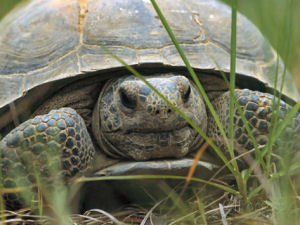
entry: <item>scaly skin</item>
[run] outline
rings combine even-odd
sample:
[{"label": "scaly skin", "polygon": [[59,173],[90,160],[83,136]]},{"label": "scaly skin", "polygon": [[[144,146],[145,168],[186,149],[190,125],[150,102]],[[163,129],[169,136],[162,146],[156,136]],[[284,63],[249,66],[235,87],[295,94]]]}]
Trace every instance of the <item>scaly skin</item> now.
[{"label": "scaly skin", "polygon": [[[270,94],[257,91],[253,91],[246,89],[235,89],[235,96],[240,105],[254,137],[258,145],[265,145],[269,138],[270,126],[271,128],[272,107],[274,96]],[[239,112],[235,106],[234,113],[234,140],[239,146],[245,150],[250,150],[254,148],[252,141],[246,129]],[[219,116],[222,125],[228,138],[229,132],[229,111],[230,93],[227,91],[216,99],[213,103],[214,108]],[[283,136],[288,133],[293,136],[289,136],[293,142],[294,149],[300,149],[300,145],[297,145],[297,140],[300,140],[300,114],[298,113],[293,119],[292,123],[285,128],[283,132]],[[226,150],[225,143],[213,117],[209,114],[208,121],[208,136],[212,138],[213,140],[221,149]],[[291,108],[290,106],[280,99],[279,104],[279,122],[282,121]],[[284,139],[281,135],[282,139],[275,140],[277,146]],[[275,102],[279,101],[275,98]]]},{"label": "scaly skin", "polygon": [[82,118],[71,108],[62,108],[58,110],[52,110],[49,114],[38,116],[23,123],[13,130],[5,137],[1,140],[1,156],[2,180],[4,188],[14,188],[18,187],[25,188],[20,194],[12,193],[3,195],[6,201],[6,205],[10,208],[17,208],[21,205],[26,205],[34,196],[34,191],[26,189],[35,185],[39,178],[40,182],[50,184],[61,174],[67,179],[73,177],[88,167],[94,154],[94,148]]}]

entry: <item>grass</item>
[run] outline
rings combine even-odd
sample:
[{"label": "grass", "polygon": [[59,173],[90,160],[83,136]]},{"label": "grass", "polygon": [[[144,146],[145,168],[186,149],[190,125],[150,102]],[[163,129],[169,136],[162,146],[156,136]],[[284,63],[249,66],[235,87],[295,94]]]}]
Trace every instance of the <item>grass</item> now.
[{"label": "grass", "polygon": [[[230,105],[230,123],[229,134],[232,144],[233,142],[233,112],[234,103],[239,107],[237,102],[234,102],[234,98],[235,72],[236,36],[236,19],[237,1],[231,1],[232,8],[232,12],[231,49],[231,60],[230,83],[229,87],[230,87],[231,98]],[[236,162],[232,149],[234,147],[228,148],[230,153],[232,162],[233,160],[234,172],[231,167],[230,169],[236,179],[238,188],[244,199],[241,200],[246,202],[245,208],[248,208],[248,199],[247,193],[248,189],[247,182],[250,175],[253,171],[251,167],[246,173],[239,173],[239,169]],[[279,135],[288,124],[290,124],[292,119],[296,114],[299,110],[300,102],[298,102],[280,124],[276,133],[271,132],[270,142],[266,146],[270,149],[273,145],[272,141],[280,137]],[[180,47],[172,33],[159,9],[154,0],[151,1],[155,8],[161,20],[169,34],[178,51],[186,65],[193,78],[195,79],[195,76],[193,76],[193,71],[190,67]],[[280,212],[282,211],[289,212],[284,207],[292,208],[288,204],[278,210],[279,209],[273,207],[275,216],[278,220],[279,224],[291,224],[291,220],[287,222],[282,220],[288,216],[285,213],[283,217]],[[270,173],[270,156],[272,152],[269,150],[269,156],[267,161],[268,165],[264,169],[263,173],[255,174],[253,175],[260,176],[266,176],[260,179],[265,179],[264,184],[268,182],[269,177],[274,174]],[[271,126],[276,127],[278,121],[279,107],[279,99],[277,105],[274,98],[273,104],[274,118]],[[275,181],[276,185],[270,182],[272,190],[264,190],[271,196],[268,196],[276,202],[278,198],[280,191],[278,191],[275,193],[271,191],[276,188],[278,183]],[[287,195],[286,198],[295,200],[297,197],[297,192],[295,196]],[[254,192],[250,193],[252,198],[253,193],[257,193],[256,190],[262,190],[262,186],[258,186]],[[214,115],[214,110],[209,109],[213,115],[215,120],[218,120],[218,116]],[[259,161],[260,165],[264,164],[263,160],[260,156]],[[204,97],[205,102],[209,105],[211,103]],[[201,91],[201,85],[197,85],[200,91]],[[282,176],[289,176],[290,174],[286,173]],[[285,183],[287,183],[288,179],[285,179]],[[247,174],[247,176],[243,176],[243,174]],[[244,122],[246,125],[247,123],[245,120]],[[221,129],[220,125],[218,124],[219,128]],[[266,189],[270,187],[265,186]],[[281,88],[284,86],[281,84]],[[290,150],[293,150],[293,146]],[[300,218],[297,218],[295,221]],[[274,131],[275,129],[271,130]]]},{"label": "grass", "polygon": [[[298,197],[299,182],[297,175],[299,172],[299,161],[293,162],[293,158],[288,153],[293,151],[295,143],[289,143],[288,140],[294,137],[293,134],[288,134],[287,127],[290,123],[297,112],[299,113],[300,103],[296,104],[279,125],[279,107],[274,99],[274,115],[272,119],[272,125],[270,142],[262,150],[255,144],[255,151],[258,155],[258,159],[249,162],[251,165],[249,169],[240,170],[233,149],[233,115],[230,119],[230,126],[229,139],[222,130],[223,139],[227,141],[227,146],[230,153],[230,158],[227,158],[209,138],[194,124],[174,106],[169,103],[158,91],[157,94],[167,102],[172,108],[183,116],[205,139],[213,148],[226,165],[235,179],[237,184],[237,189],[226,184],[220,184],[215,181],[212,182],[195,178],[191,178],[192,181],[214,186],[226,192],[218,200],[214,194],[208,199],[200,195],[204,194],[198,188],[193,190],[193,199],[188,202],[182,202],[180,196],[164,187],[161,188],[168,194],[167,200],[179,206],[179,210],[186,212],[189,208],[193,209],[188,214],[177,216],[178,210],[174,210],[174,220],[168,224],[176,224],[183,221],[196,222],[202,221],[203,224],[212,224],[211,221],[223,223],[232,222],[235,224],[253,224],[257,221],[257,224],[296,224],[300,219]],[[158,14],[199,89],[216,121],[219,120],[202,86],[181,49],[168,25],[155,2],[152,0]],[[234,104],[236,104],[240,112],[242,111],[233,94],[235,82],[235,53],[236,43],[235,32],[237,1],[232,1],[233,7],[232,21],[231,58],[231,66],[230,81],[229,85],[231,93],[230,111],[232,116]],[[97,222],[100,217],[90,216],[93,213],[103,216],[120,224],[113,215],[100,210],[96,210],[81,216],[73,216],[74,220],[82,221],[89,220]],[[123,176],[121,177],[108,177],[93,179],[93,181],[100,180],[119,179],[123,180],[130,179],[186,179],[186,177],[168,176]],[[287,135],[285,142],[279,144],[279,154],[281,150],[284,153],[277,156],[281,164],[274,165],[271,160],[273,142],[283,135]],[[120,62],[130,71],[141,79],[155,91],[157,91],[136,71],[130,67],[121,59],[111,53]],[[281,50],[287,65],[289,65],[290,55],[289,45],[284,45]],[[59,196],[63,193],[57,193],[54,204],[58,204],[57,208],[63,207],[64,203],[59,201],[66,198],[63,196]],[[157,209],[163,203],[159,202],[153,209],[145,212],[145,217],[154,216],[152,211]],[[70,222],[65,220],[65,214],[58,214],[58,219],[63,224],[67,224]],[[224,203],[216,207],[217,204],[211,205],[209,203],[213,198]],[[76,182],[85,182],[90,181],[90,178],[80,178]],[[230,217],[226,216],[224,211],[230,211],[234,212]],[[285,31],[287,37],[291,36],[288,27]],[[292,7],[293,1],[288,1],[288,7]],[[212,219],[217,215],[221,215],[222,218]],[[241,213],[233,209],[238,206]],[[219,129],[223,130],[220,122],[218,122]],[[247,124],[246,119],[243,115],[243,122]],[[292,22],[287,20],[289,28]],[[248,125],[247,129],[250,135],[251,133],[250,129]],[[64,212],[60,208],[57,212]],[[265,155],[267,160],[262,160]],[[270,215],[272,219],[265,217]],[[46,219],[42,215],[40,219]],[[241,204],[235,202],[240,200]],[[259,165],[259,168],[252,165]],[[254,214],[260,216],[254,217]],[[255,143],[253,135],[252,138]]]}]

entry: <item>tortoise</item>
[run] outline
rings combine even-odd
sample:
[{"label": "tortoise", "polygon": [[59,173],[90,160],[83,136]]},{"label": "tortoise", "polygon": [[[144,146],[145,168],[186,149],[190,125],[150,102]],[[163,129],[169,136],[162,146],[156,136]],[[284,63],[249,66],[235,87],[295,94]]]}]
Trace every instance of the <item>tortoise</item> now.
[{"label": "tortoise", "polygon": [[[0,101],[1,133],[4,137],[1,141],[1,162],[3,187],[9,188],[30,186],[36,182],[35,171],[42,177],[49,177],[53,169],[58,169],[60,174],[68,180],[72,179],[89,167],[96,169],[101,168],[103,173],[118,174],[129,172],[133,167],[137,170],[143,170],[188,167],[191,161],[187,158],[203,144],[204,140],[189,124],[144,83],[132,75],[101,46],[109,49],[145,76],[148,81],[187,116],[211,138],[218,140],[220,132],[201,95],[186,70],[185,66],[155,12],[150,2],[146,0],[112,0],[108,1],[92,0],[34,0],[12,11],[0,24]],[[192,66],[196,72],[228,135],[229,99],[228,87],[219,72],[228,74],[230,70],[230,40],[231,12],[229,7],[216,0],[160,0],[158,3]],[[274,95],[284,80],[280,108],[284,115],[294,103],[300,99],[292,78],[288,72],[284,77],[284,66],[281,60],[277,61],[277,54],[254,25],[239,13],[237,25],[236,86],[235,95],[243,110],[258,144],[267,143]],[[246,149],[252,149],[253,145],[245,129],[238,111],[234,115],[235,131],[235,140]],[[8,207],[16,208],[26,204],[25,197],[14,193],[8,193],[4,195]],[[278,68],[278,86],[274,86],[276,74]],[[215,141],[223,150],[222,141]]]}]

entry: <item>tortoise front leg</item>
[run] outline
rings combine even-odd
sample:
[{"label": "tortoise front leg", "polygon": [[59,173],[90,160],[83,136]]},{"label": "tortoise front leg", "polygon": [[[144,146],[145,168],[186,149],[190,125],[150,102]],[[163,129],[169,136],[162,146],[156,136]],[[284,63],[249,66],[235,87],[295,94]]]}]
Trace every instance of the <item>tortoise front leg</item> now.
[{"label": "tortoise front leg", "polygon": [[29,206],[30,202],[36,193],[33,188],[37,183],[45,185],[50,185],[59,177],[68,180],[87,168],[94,154],[94,147],[83,120],[77,112],[70,108],[63,108],[56,110],[52,110],[48,114],[37,116],[24,122],[13,130],[5,137],[1,141],[0,145],[1,155],[1,159],[2,183],[4,188],[24,188],[24,190],[18,193],[8,193],[4,195],[7,207],[15,209],[24,206]]},{"label": "tortoise front leg", "polygon": [[[274,96],[270,94],[257,91],[253,91],[246,89],[235,89],[235,95],[244,113],[257,144],[262,145],[266,144],[269,138],[269,134],[270,130],[272,113],[272,103]],[[237,108],[234,108],[234,141],[241,147],[246,150],[254,149],[254,146],[247,131]],[[219,117],[228,138],[229,130],[229,109],[230,93],[228,91],[223,94],[213,101],[213,105]],[[214,118],[210,115],[208,119],[208,136],[212,138],[215,143],[222,149],[225,149],[223,138],[215,122]],[[292,137],[300,138],[300,114],[297,114],[285,132],[292,131]],[[282,120],[291,108],[288,104],[281,100],[279,104],[279,110],[280,114],[279,119]]]}]

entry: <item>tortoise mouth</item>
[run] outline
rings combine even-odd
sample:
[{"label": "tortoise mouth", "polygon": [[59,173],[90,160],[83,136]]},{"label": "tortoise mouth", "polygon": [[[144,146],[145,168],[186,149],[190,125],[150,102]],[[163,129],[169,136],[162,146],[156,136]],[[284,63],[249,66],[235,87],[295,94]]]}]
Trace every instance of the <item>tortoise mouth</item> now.
[{"label": "tortoise mouth", "polygon": [[186,125],[178,129],[168,130],[151,130],[146,129],[142,130],[130,130],[125,132],[120,130],[115,132],[106,132],[102,133],[103,137],[104,151],[109,155],[125,158],[133,159],[137,161],[143,161],[152,159],[165,158],[181,158],[190,152],[194,150],[196,145],[197,147],[200,141],[201,143],[201,137],[190,125],[186,124]]},{"label": "tortoise mouth", "polygon": [[136,134],[155,134],[159,135],[163,133],[172,133],[174,132],[184,130],[182,129],[189,127],[187,128],[193,129],[190,125],[186,123],[187,124],[182,124],[182,125],[178,127],[178,125],[176,128],[162,129],[144,128],[129,129],[125,131],[120,131],[122,130],[116,131],[121,133],[123,132],[125,135]]},{"label": "tortoise mouth", "polygon": [[122,129],[120,128],[116,130],[107,131],[103,131],[103,133],[107,134],[111,133],[115,133],[127,135],[134,134],[155,134],[168,133],[172,133],[172,132],[181,130],[184,128],[188,127],[192,129],[193,129],[192,126],[187,123],[185,123],[183,124],[178,125],[175,127],[171,127],[168,129],[162,128],[144,127],[139,127],[127,129]]},{"label": "tortoise mouth", "polygon": [[163,134],[173,134],[177,132],[183,131],[183,130],[188,128],[189,129],[193,130],[193,128],[187,123],[171,128],[167,129],[158,129],[148,128],[144,127],[143,129],[139,128],[135,129],[129,129],[125,131],[116,131],[122,133],[125,135],[139,135],[137,134],[153,135],[151,134],[159,136]]}]

